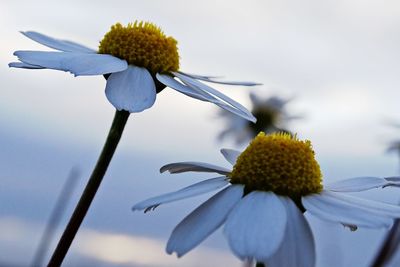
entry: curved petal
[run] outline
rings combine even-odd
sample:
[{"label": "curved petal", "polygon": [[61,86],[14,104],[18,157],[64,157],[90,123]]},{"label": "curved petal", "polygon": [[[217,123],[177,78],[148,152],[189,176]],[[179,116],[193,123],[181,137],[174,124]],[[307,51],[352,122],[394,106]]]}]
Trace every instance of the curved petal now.
[{"label": "curved petal", "polygon": [[285,207],[277,196],[271,192],[254,191],[243,198],[232,211],[226,220],[224,232],[227,237],[230,246],[234,253],[242,260],[250,260],[254,259],[257,261],[267,259],[276,252],[281,245],[285,235],[285,231],[287,223],[287,216]]},{"label": "curved petal", "polygon": [[206,92],[195,87],[188,86],[181,83],[176,80],[172,77],[168,75],[156,74],[157,79],[165,85],[175,90],[188,96],[202,101],[206,101],[215,104],[220,107],[247,120],[255,122],[255,117],[251,114],[249,115],[247,111],[248,110],[244,111],[235,107],[230,106],[212,95]]},{"label": "curved petal", "polygon": [[400,187],[400,177],[398,176],[394,176],[392,177],[385,177],[384,179],[389,182],[385,187],[387,186]]},{"label": "curved petal", "polygon": [[175,251],[179,257],[183,255],[195,247],[222,225],[225,221],[229,213],[240,200],[243,194],[243,186],[236,185],[230,186],[216,194],[193,211],[178,224],[173,231],[168,241],[166,249],[167,253],[171,254]]},{"label": "curved petal", "polygon": [[400,183],[400,176],[394,176],[390,177],[385,177],[384,179],[391,182]]},{"label": "curved petal", "polygon": [[223,76],[216,76],[212,75],[214,76],[206,75],[201,75],[190,73],[184,72],[178,71],[183,74],[191,77],[195,79],[199,79],[201,78],[206,79],[210,79],[223,78]]},{"label": "curved petal", "polygon": [[390,183],[383,178],[375,177],[355,177],[357,178],[353,178],[347,179],[332,183],[326,186],[325,187],[326,190],[340,192],[356,192],[368,190],[375,188],[383,187],[389,184]]},{"label": "curved petal", "polygon": [[202,92],[193,90],[192,88],[181,83],[176,80],[172,77],[168,75],[162,74],[158,74],[157,72],[156,77],[160,82],[169,87],[179,92],[188,96],[199,100],[208,102],[212,102],[216,101],[213,97],[207,94],[203,93]]},{"label": "curved petal", "polygon": [[160,168],[160,172],[162,173],[166,171],[168,171],[172,174],[186,172],[213,172],[218,173],[224,175],[230,173],[230,170],[225,168],[210,164],[201,162],[180,162],[176,163],[173,163],[165,165]]},{"label": "curved petal", "polygon": [[386,216],[379,215],[370,211],[365,210],[358,207],[342,201],[339,201],[333,198],[327,197],[323,194],[313,194],[302,198],[302,203],[306,210],[315,216],[328,221],[339,223],[346,225],[350,225],[362,227],[372,228],[389,227],[392,223],[392,219]]},{"label": "curved petal", "polygon": [[203,101],[212,103],[218,106],[223,109],[241,117],[242,118],[255,122],[255,118],[251,113],[249,116],[248,112],[229,105],[225,103],[219,99],[210,94],[195,87],[191,87],[181,83],[169,75],[157,74],[156,76],[159,81],[165,85],[181,93],[193,98]]},{"label": "curved petal", "polygon": [[254,124],[257,120],[252,114],[247,111],[241,110],[243,109],[238,109],[237,107],[233,107],[220,101],[209,101],[211,102],[223,109],[236,115],[244,119],[253,122]]},{"label": "curved petal", "polygon": [[197,91],[202,91],[217,97],[228,104],[220,103],[214,103],[219,106],[244,118],[255,123],[256,119],[251,112],[247,110],[244,106],[234,100],[223,94],[213,88],[202,83],[190,77],[183,74],[177,72],[173,72],[173,74],[185,83],[185,84],[194,89],[197,89]]},{"label": "curved petal", "polygon": [[117,58],[110,55],[100,54],[79,53],[69,52],[57,52],[35,51],[17,51],[13,53],[22,62],[31,65],[41,66],[45,68],[72,72],[75,76],[82,75],[101,75],[109,73],[118,72],[126,69],[127,65],[126,61]]},{"label": "curved petal", "polygon": [[264,261],[265,265],[271,267],[285,266],[286,267],[311,267],[315,266],[316,257],[315,248],[315,243],[311,229],[304,215],[300,211],[290,198],[278,196],[285,206],[288,218],[287,221],[288,221],[284,238],[281,246],[276,253]]},{"label": "curved petal", "polygon": [[236,150],[230,149],[221,149],[220,151],[226,160],[233,165],[235,164],[238,157],[241,153],[241,152]]},{"label": "curved petal", "polygon": [[194,79],[200,80],[212,83],[224,84],[229,85],[234,85],[249,86],[262,85],[261,83],[257,83],[245,81],[219,81],[214,79],[219,77],[206,76],[191,74],[186,73],[182,72],[178,72],[184,75],[188,76]]},{"label": "curved petal", "polygon": [[129,65],[127,69],[121,72],[113,73],[108,78],[105,92],[108,99],[113,106],[118,110],[125,110],[131,112],[140,112],[151,107],[154,103],[156,98],[156,88],[151,74],[144,68]]},{"label": "curved petal", "polygon": [[351,205],[379,215],[387,216],[391,218],[400,218],[400,206],[395,205],[383,202],[375,201],[356,197],[346,194],[334,192],[324,191],[320,194],[326,199],[329,198],[337,202],[348,203]]},{"label": "curved petal", "polygon": [[154,209],[159,205],[191,197],[210,192],[214,190],[219,189],[229,184],[225,176],[221,177],[214,178],[199,182],[174,192],[169,193],[165,194],[145,200],[134,205],[132,208],[133,211],[138,210],[145,210],[145,212]]},{"label": "curved petal", "polygon": [[31,69],[43,69],[45,68],[40,66],[34,65],[33,65],[21,62],[12,62],[7,65],[10,67],[18,68]]},{"label": "curved petal", "polygon": [[94,50],[85,46],[69,41],[62,40],[56,39],[40,33],[32,31],[27,31],[25,32],[21,32],[22,34],[31,39],[37,42],[46,46],[60,51],[71,52],[92,53],[96,53],[96,50]]}]

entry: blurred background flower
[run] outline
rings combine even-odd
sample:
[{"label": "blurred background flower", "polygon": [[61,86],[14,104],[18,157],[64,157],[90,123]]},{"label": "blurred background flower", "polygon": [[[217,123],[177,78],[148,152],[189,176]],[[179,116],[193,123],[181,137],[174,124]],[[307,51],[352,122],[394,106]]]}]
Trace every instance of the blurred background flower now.
[{"label": "blurred background flower", "polygon": [[[387,152],[396,153],[400,160],[400,137],[398,138],[396,139],[391,141],[388,145],[387,150]],[[397,129],[397,131],[398,135],[400,136],[400,124],[396,123],[392,123],[391,126],[394,126],[392,127]]]},{"label": "blurred background flower", "polygon": [[232,116],[232,114],[223,110],[219,110],[219,115],[225,120],[226,128],[222,130],[218,137],[221,140],[225,138],[232,137],[238,145],[239,144],[247,143],[252,139],[260,132],[270,133],[277,132],[283,132],[292,133],[288,128],[287,129],[289,121],[302,118],[303,116],[290,115],[286,109],[286,105],[294,98],[283,98],[274,95],[267,98],[260,96],[253,92],[250,92],[249,97],[252,105],[251,112],[256,117],[257,121],[253,123],[236,116]]}]

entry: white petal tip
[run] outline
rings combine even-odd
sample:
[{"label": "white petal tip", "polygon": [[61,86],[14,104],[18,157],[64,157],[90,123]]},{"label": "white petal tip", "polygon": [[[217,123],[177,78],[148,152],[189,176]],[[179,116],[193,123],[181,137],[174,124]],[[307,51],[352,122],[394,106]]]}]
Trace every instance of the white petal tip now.
[{"label": "white petal tip", "polygon": [[131,209],[133,212],[138,211],[140,211],[144,209],[143,207],[136,205],[134,205]]},{"label": "white petal tip", "polygon": [[256,86],[263,85],[263,83],[248,83],[248,86]]},{"label": "white petal tip", "polygon": [[137,204],[135,205],[130,209],[134,212],[139,211],[144,211],[142,212],[146,213],[150,211],[154,211],[160,204],[156,204],[151,206],[145,206]]},{"label": "white petal tip", "polygon": [[162,173],[164,173],[169,169],[165,168],[165,166],[164,166],[160,168],[159,172]]},{"label": "white petal tip", "polygon": [[35,65],[33,65],[21,62],[12,62],[7,65],[11,68],[15,68],[32,69],[43,69],[43,67]]},{"label": "white petal tip", "polygon": [[185,253],[181,253],[172,248],[167,244],[166,251],[167,254],[171,255],[175,253],[177,258],[181,258]]}]

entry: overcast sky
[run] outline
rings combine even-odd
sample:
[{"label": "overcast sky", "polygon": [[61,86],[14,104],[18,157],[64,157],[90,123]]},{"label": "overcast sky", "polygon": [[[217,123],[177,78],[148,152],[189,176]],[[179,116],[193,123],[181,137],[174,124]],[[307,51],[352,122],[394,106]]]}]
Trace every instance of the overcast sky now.
[{"label": "overcast sky", "polygon": [[[265,84],[254,88],[218,86],[221,91],[249,107],[248,92],[252,91],[266,97],[275,94],[284,97],[296,97],[287,108],[293,115],[304,114],[305,118],[289,125],[300,137],[312,140],[326,180],[366,175],[389,176],[397,174],[399,169],[397,156],[384,153],[387,143],[400,134],[385,123],[392,120],[400,122],[399,100],[400,96],[400,3],[396,1],[331,0],[325,1],[267,1],[263,0],[203,1],[127,1],[52,1],[48,0],[26,1],[3,0],[0,5],[1,40],[0,59],[1,94],[0,101],[0,181],[0,225],[20,225],[19,231],[37,231],[42,228],[52,204],[71,167],[78,166],[82,171],[82,180],[77,191],[81,190],[96,160],[114,113],[104,94],[105,81],[102,77],[74,77],[67,73],[48,70],[29,70],[9,69],[7,64],[15,59],[11,54],[16,50],[48,50],[21,35],[18,31],[33,30],[58,38],[71,40],[95,48],[112,24],[144,20],[153,22],[178,41],[182,70],[191,73],[221,75],[230,80],[250,80]],[[158,174],[158,168],[169,161],[196,160],[224,164],[218,152],[220,147],[233,147],[233,142],[218,143],[216,136],[224,127],[223,121],[217,118],[217,107],[191,99],[168,88],[158,95],[154,107],[139,114],[132,114],[114,160],[85,224],[86,240],[107,240],[117,234],[125,235],[128,244],[138,236],[156,238],[161,249],[156,254],[164,258],[163,245],[174,225],[206,196],[160,209],[150,216],[130,212],[131,205],[144,198],[189,184],[202,176],[183,175],[178,177]],[[209,247],[220,249],[222,257],[239,264],[227,249],[221,234],[200,247],[210,253]],[[31,254],[35,246],[15,237],[13,249]],[[88,252],[83,256],[112,265],[116,260],[102,259]],[[125,255],[127,267],[142,263]],[[363,233],[374,243],[381,233]],[[8,254],[0,251],[0,261],[8,260]],[[12,241],[0,237],[2,246]],[[195,265],[188,254],[189,261],[181,266]],[[25,263],[30,260],[15,259],[15,263]],[[342,251],[343,261],[351,259]],[[74,201],[78,198],[79,192],[75,192]]]}]

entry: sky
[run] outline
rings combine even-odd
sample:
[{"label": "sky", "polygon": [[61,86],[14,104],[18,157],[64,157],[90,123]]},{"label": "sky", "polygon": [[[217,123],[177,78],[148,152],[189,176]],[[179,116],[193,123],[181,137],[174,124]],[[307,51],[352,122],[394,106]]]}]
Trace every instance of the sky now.
[{"label": "sky", "polygon": [[[304,119],[292,122],[289,126],[299,137],[311,140],[326,181],[358,176],[390,176],[399,174],[398,157],[385,153],[388,142],[398,139],[399,129],[392,128],[389,122],[400,121],[400,111],[398,106],[400,78],[398,74],[400,67],[400,3],[396,1],[361,0],[317,1],[237,1],[124,1],[49,1],[17,1],[3,0],[0,5],[1,40],[0,59],[1,94],[0,102],[0,188],[0,262],[24,266],[29,263],[55,200],[71,168],[76,167],[82,174],[61,223],[65,224],[95,163],[112,120],[114,109],[104,96],[105,80],[101,77],[74,77],[67,73],[48,70],[32,70],[9,69],[7,64],[15,60],[14,50],[48,50],[24,37],[19,31],[33,30],[58,38],[70,40],[95,48],[111,26],[117,22],[125,24],[137,20],[153,21],[178,41],[181,69],[193,73],[223,76],[230,80],[247,80],[264,83],[254,88],[215,86],[221,91],[250,108],[248,93],[252,91],[263,97],[274,95],[295,98],[287,107],[290,114],[304,114]],[[79,262],[104,266],[198,266],[200,259],[207,259],[209,266],[225,264],[240,266],[240,262],[231,254],[221,232],[206,240],[199,248],[179,260],[164,253],[164,245],[174,226],[189,212],[210,195],[203,196],[162,207],[150,214],[132,213],[130,207],[142,199],[182,187],[206,177],[194,174],[178,175],[159,174],[158,169],[166,163],[189,160],[204,161],[227,166],[218,151],[222,147],[235,147],[234,141],[219,142],[216,137],[225,127],[224,121],[218,117],[218,109],[210,104],[191,99],[167,88],[158,95],[155,105],[149,110],[131,115],[116,154],[69,257],[65,264],[70,267]],[[355,233],[310,218],[320,244],[319,266],[337,266],[339,258],[343,264],[365,265],[369,259],[361,255],[372,254],[384,232],[361,230]],[[372,196],[397,201],[396,190],[373,192]],[[135,254],[138,242],[145,244],[152,255]],[[114,242],[116,247],[127,247],[127,252],[119,250],[104,256]],[[345,247],[360,243],[367,244],[350,251]],[[11,253],[27,255],[26,257],[10,258]]]}]

